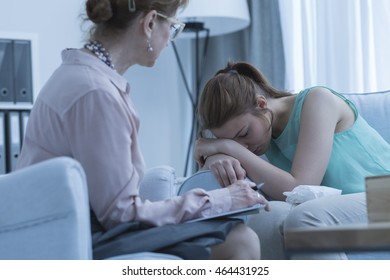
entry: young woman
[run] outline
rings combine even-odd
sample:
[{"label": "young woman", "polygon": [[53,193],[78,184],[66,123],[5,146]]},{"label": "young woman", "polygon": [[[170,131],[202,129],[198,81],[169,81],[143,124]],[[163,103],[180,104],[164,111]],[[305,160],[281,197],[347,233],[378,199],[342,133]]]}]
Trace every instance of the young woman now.
[{"label": "young woman", "polygon": [[26,136],[17,169],[54,157],[68,156],[78,160],[84,168],[88,183],[92,225],[94,258],[100,259],[122,254],[144,251],[163,252],[177,255],[183,258],[232,258],[259,259],[259,242],[255,233],[237,220],[219,220],[195,223],[182,223],[188,220],[266,202],[264,198],[251,189],[251,184],[243,181],[238,181],[223,189],[207,192],[201,189],[188,192],[184,196],[156,202],[142,201],[139,196],[139,187],[144,175],[144,164],[138,141],[138,130],[140,123],[130,96],[130,87],[123,75],[128,68],[136,64],[149,67],[154,65],[162,50],[179,35],[185,25],[174,18],[177,10],[187,5],[187,0],[86,0],[86,17],[94,23],[88,42],[81,49],[67,49],[62,52],[62,63],[44,86],[35,103],[30,116]]},{"label": "young woman", "polygon": [[[228,185],[247,176],[257,183],[265,183],[260,190],[274,200],[285,201],[284,191],[292,191],[297,185],[322,185],[342,190],[341,203],[327,203],[331,206],[325,206],[319,201],[304,204],[290,213],[284,226],[301,226],[360,221],[366,219],[364,196],[364,177],[369,176],[390,173],[390,145],[372,128],[361,118],[354,105],[339,93],[324,87],[315,87],[303,90],[298,94],[292,94],[278,90],[272,87],[258,70],[246,63],[229,63],[226,68],[219,71],[206,85],[201,95],[198,110],[200,124],[203,131],[210,131],[215,138],[199,138],[197,142],[195,156],[201,166],[212,170],[222,185]],[[281,206],[285,211],[290,211],[290,207],[277,202],[278,207],[270,206],[275,214]],[[316,213],[321,220],[315,218],[313,210],[322,212],[326,208],[326,213]],[[347,212],[356,207],[362,211]],[[265,154],[268,161],[259,156]],[[262,240],[264,247],[269,245]],[[283,213],[283,220],[288,214]]]}]

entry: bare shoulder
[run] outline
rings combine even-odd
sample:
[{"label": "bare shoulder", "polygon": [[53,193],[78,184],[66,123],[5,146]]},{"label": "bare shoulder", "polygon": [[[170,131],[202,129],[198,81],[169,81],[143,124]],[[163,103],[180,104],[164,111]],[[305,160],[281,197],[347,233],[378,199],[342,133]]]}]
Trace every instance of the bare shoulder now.
[{"label": "bare shoulder", "polygon": [[311,89],[310,89],[305,101],[306,105],[308,103],[314,106],[315,105],[321,105],[321,107],[331,107],[344,102],[340,97],[332,93],[329,89],[322,87],[316,87]]},{"label": "bare shoulder", "polygon": [[326,98],[330,97],[330,98],[335,96],[331,91],[330,89],[322,87],[314,87],[309,90],[309,95],[307,96],[314,96],[314,98]]},{"label": "bare shoulder", "polygon": [[331,92],[329,89],[321,87],[315,87],[310,90],[305,98],[304,103],[302,109],[302,118],[307,120],[310,122],[316,119],[318,121],[322,120],[330,124],[330,123],[334,124],[337,123],[340,119],[342,108],[341,102],[343,102],[341,98]]},{"label": "bare shoulder", "polygon": [[341,97],[336,94],[332,93],[329,89],[321,87],[317,87],[312,89],[311,89],[305,100],[303,108],[304,114],[307,118],[311,119],[317,116],[321,115],[326,116],[327,120],[334,119],[337,123],[335,132],[343,131],[351,127],[355,120],[355,115],[353,111],[349,105]]}]

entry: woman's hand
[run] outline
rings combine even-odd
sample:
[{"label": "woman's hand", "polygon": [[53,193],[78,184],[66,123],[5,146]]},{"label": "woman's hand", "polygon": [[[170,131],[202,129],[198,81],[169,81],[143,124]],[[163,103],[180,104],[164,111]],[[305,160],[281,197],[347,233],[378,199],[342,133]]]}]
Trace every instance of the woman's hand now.
[{"label": "woman's hand", "polygon": [[194,155],[195,159],[201,168],[203,167],[207,158],[208,157],[218,153],[218,145],[220,141],[220,140],[212,138],[198,138],[196,141]]},{"label": "woman's hand", "polygon": [[223,154],[216,154],[206,158],[203,168],[211,170],[221,186],[224,187],[228,186],[236,182],[236,181],[245,179],[246,175],[246,171],[243,168],[238,160],[230,156]]},{"label": "woman's hand", "polygon": [[217,154],[224,154],[229,155],[229,151],[237,148],[237,146],[242,148],[241,144],[233,140],[229,139],[204,138],[197,138],[195,145],[195,151],[194,155],[195,159],[202,168],[206,159],[211,156]]},{"label": "woman's hand", "polygon": [[259,203],[265,205],[265,210],[269,212],[269,205],[267,200],[258,192],[252,189],[256,184],[250,181],[240,180],[235,183],[227,187],[229,191],[232,198],[232,206],[231,210],[235,210],[243,208],[252,206]]}]

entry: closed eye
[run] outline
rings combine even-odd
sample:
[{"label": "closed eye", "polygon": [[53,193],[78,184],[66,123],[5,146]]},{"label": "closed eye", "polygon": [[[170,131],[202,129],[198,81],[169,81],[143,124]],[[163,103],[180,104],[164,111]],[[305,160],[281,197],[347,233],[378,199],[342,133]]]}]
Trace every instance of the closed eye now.
[{"label": "closed eye", "polygon": [[248,134],[249,129],[248,126],[245,126],[240,129],[239,130],[232,139],[243,138],[247,136]]},{"label": "closed eye", "polygon": [[244,132],[246,133],[240,135],[239,138],[246,138],[244,137],[248,136],[248,131]]}]

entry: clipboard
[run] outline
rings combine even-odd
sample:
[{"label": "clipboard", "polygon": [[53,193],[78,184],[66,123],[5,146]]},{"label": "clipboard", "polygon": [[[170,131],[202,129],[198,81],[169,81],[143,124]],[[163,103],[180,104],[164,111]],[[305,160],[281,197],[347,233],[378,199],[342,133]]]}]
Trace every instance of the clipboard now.
[{"label": "clipboard", "polygon": [[[207,191],[222,188],[213,174],[210,170],[203,170],[196,173],[189,177],[183,182],[178,191],[178,195],[182,195],[188,191],[195,188],[201,188]],[[207,220],[224,217],[229,218],[238,218],[245,219],[245,216],[252,214],[256,214],[260,212],[265,206],[261,204],[257,204],[249,207],[216,214],[210,216],[198,218],[186,221],[186,223]]]},{"label": "clipboard", "polygon": [[252,206],[251,207],[243,208],[236,210],[226,212],[209,216],[205,217],[198,218],[186,221],[186,223],[196,222],[201,221],[225,217],[226,218],[241,218],[241,219],[248,215],[260,213],[260,210],[264,209],[264,205],[260,204],[257,204]]}]

